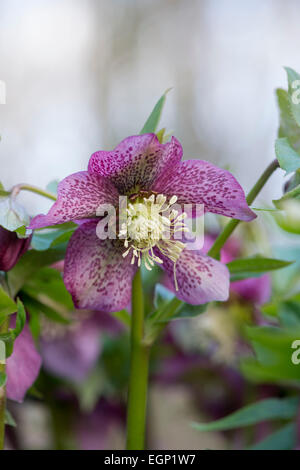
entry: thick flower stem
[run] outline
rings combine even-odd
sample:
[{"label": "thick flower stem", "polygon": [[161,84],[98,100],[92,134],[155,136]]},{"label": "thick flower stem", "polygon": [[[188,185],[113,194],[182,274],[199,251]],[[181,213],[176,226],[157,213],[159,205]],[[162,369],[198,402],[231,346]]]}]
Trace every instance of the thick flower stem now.
[{"label": "thick flower stem", "polygon": [[24,190],[32,192],[52,200],[54,201],[58,200],[57,199],[56,195],[42,189],[35,186],[30,185],[26,184],[20,184],[13,187],[12,192],[13,193],[16,195],[22,190]]},{"label": "thick flower stem", "polygon": [[[1,387],[0,388],[0,450],[3,450],[4,446],[5,434],[5,420],[6,398],[6,391],[5,386]],[[0,333],[5,333],[8,331],[9,321],[8,319],[4,321],[0,327]],[[5,372],[5,364],[0,363],[0,372],[4,374]]]},{"label": "thick flower stem", "polygon": [[130,373],[128,396],[127,415],[127,450],[144,450],[146,416],[147,394],[148,381],[149,347],[143,344],[144,328],[144,305],[141,273],[139,269],[134,278],[132,288],[132,309],[131,332],[131,350]]},{"label": "thick flower stem", "polygon": [[[248,205],[251,205],[266,183],[270,177],[279,166],[278,160],[276,158],[266,169],[258,180],[253,187],[246,198]],[[226,225],[224,229],[217,238],[208,253],[208,255],[214,258],[218,257],[221,249],[239,223],[239,220],[233,219]]]}]

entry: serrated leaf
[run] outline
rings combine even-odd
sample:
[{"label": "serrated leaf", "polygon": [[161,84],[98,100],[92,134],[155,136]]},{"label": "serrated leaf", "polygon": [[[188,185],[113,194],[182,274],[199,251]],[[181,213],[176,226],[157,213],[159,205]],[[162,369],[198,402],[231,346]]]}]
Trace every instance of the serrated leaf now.
[{"label": "serrated leaf", "polygon": [[256,424],[262,421],[269,421],[279,419],[289,419],[295,416],[298,410],[299,402],[299,397],[292,397],[294,398],[278,399],[265,399],[247,406],[223,418],[213,422],[207,423],[193,423],[192,425],[194,429],[201,431],[220,431],[245,427]]},{"label": "serrated leaf", "polygon": [[240,259],[235,260],[226,264],[229,270],[231,275],[231,281],[235,281],[259,276],[266,272],[283,268],[289,266],[293,262],[281,260],[261,257],[257,256],[257,257],[246,258]]},{"label": "serrated leaf", "polygon": [[160,119],[164,105],[166,100],[166,96],[170,89],[168,89],[157,102],[154,108],[142,129],[140,133],[140,134],[151,133],[155,133],[157,129]]},{"label": "serrated leaf", "polygon": [[287,174],[294,172],[300,168],[300,156],[293,148],[287,138],[283,137],[285,138],[280,138],[276,140],[275,145],[275,152],[281,168],[286,171],[286,175]]}]

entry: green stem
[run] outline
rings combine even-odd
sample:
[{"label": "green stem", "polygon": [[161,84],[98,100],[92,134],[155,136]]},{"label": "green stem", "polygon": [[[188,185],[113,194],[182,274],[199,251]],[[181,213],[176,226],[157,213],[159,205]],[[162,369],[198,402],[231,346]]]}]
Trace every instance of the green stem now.
[{"label": "green stem", "polygon": [[[5,430],[5,421],[6,399],[6,390],[5,386],[1,387],[0,388],[0,450],[4,450]],[[9,319],[7,319],[1,324],[0,329],[0,333],[7,333],[9,324]],[[5,374],[5,364],[0,364],[0,372]]]},{"label": "green stem", "polygon": [[16,195],[22,190],[29,191],[35,193],[52,200],[55,201],[57,200],[57,196],[49,192],[35,186],[30,185],[26,184],[20,184],[13,187],[12,193],[15,193]]},{"label": "green stem", "polygon": [[134,278],[132,288],[132,310],[131,333],[131,357],[127,412],[127,450],[144,450],[146,415],[148,376],[149,352],[149,347],[143,344],[144,328],[144,305],[141,273],[139,269]]},{"label": "green stem", "polygon": [[[278,160],[276,158],[266,169],[258,180],[253,187],[246,198],[248,205],[251,205],[270,177],[279,166]],[[217,238],[208,253],[208,255],[214,258],[218,257],[221,249],[229,237],[240,222],[240,220],[232,219],[225,227],[224,229]]]}]

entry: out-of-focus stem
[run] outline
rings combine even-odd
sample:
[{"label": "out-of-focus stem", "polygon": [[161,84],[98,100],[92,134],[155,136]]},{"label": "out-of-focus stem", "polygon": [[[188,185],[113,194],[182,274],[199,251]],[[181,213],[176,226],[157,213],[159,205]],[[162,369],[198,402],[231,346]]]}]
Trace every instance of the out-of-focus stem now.
[{"label": "out-of-focus stem", "polygon": [[20,184],[15,186],[14,186],[12,190],[12,194],[16,195],[21,191],[23,190],[32,192],[52,200],[54,201],[58,200],[57,199],[56,195],[42,189],[35,186],[30,185],[26,184]]},{"label": "out-of-focus stem", "polygon": [[139,268],[134,278],[132,288],[132,309],[131,332],[131,347],[130,374],[128,394],[127,415],[127,450],[143,450],[145,443],[146,411],[147,405],[148,371],[149,358],[150,352],[149,347],[143,344],[144,328],[144,304],[142,284],[141,273]]}]

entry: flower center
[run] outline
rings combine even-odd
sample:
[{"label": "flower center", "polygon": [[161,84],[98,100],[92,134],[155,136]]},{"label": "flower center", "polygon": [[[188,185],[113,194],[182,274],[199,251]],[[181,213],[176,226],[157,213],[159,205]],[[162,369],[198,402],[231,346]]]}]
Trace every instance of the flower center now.
[{"label": "flower center", "polygon": [[[161,194],[157,195],[152,194],[150,197],[137,197],[134,201],[129,203],[128,206],[121,215],[121,229],[118,236],[124,240],[124,246],[127,250],[123,253],[123,257],[132,255],[131,263],[134,264],[136,261],[139,267],[142,260],[147,269],[151,270],[155,262],[162,264],[163,260],[159,257],[159,252],[174,262],[174,277],[176,290],[178,289],[176,280],[175,267],[177,261],[185,245],[179,238],[182,238],[183,233],[188,231],[188,228],[183,221],[186,217],[186,213],[180,212],[173,207],[177,200],[177,196],[172,196],[167,203],[167,197]],[[153,252],[156,246],[159,251]]]}]

